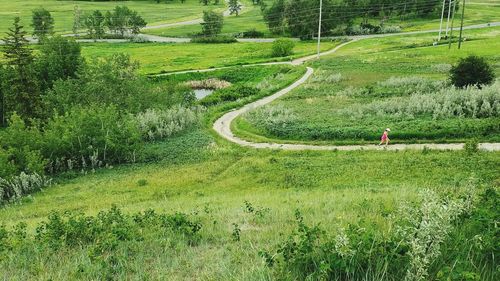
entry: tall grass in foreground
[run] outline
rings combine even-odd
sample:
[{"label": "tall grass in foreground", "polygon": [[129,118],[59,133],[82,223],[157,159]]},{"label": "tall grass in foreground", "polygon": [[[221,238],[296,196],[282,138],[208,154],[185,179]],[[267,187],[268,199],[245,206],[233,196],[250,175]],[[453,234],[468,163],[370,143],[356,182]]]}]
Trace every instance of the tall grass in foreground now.
[{"label": "tall grass in foreground", "polygon": [[[460,241],[449,241],[450,235],[457,229],[461,229],[463,223],[470,223],[469,218],[485,212],[498,212],[492,204],[475,206],[478,199],[482,201],[498,201],[498,194],[492,189],[488,189],[479,199],[474,185],[470,184],[463,187],[444,192],[425,188],[421,193],[418,200],[414,202],[403,202],[397,210],[387,217],[391,226],[388,231],[383,233],[376,231],[370,222],[362,221],[356,225],[350,225],[347,229],[339,227],[336,234],[327,233],[318,225],[309,226],[305,223],[300,211],[296,212],[297,229],[271,252],[265,251],[260,252],[267,265],[273,269],[278,279],[287,280],[404,280],[409,281],[432,280],[497,280],[496,264],[494,259],[496,250],[488,247],[464,258],[455,253],[456,260],[449,260],[445,267],[442,261],[444,253],[454,252],[467,252],[473,249],[458,246]],[[482,232],[489,239],[479,244],[494,245],[498,238],[492,237],[492,230]],[[469,246],[470,239],[478,241],[478,237],[460,237],[462,244]],[[455,272],[447,267],[462,264]],[[498,227],[494,226],[493,235],[498,234]],[[481,268],[473,268],[476,263],[483,264]],[[437,268],[435,264],[442,264]],[[492,224],[486,220],[486,224]]]}]

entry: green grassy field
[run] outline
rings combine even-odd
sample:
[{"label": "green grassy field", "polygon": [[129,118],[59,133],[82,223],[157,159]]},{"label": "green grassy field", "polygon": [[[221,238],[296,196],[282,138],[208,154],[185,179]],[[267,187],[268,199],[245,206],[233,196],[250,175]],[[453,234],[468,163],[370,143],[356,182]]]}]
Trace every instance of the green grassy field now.
[{"label": "green grassy field", "polygon": [[[124,53],[128,54],[135,60],[139,61],[141,65],[140,73],[158,73],[162,71],[168,72],[181,70],[198,69],[265,62],[280,61],[284,61],[314,53],[317,45],[313,42],[297,42],[292,56],[279,58],[272,57],[271,54],[272,43],[247,43],[213,44],[186,43],[178,44],[148,43],[141,44],[127,43],[95,43],[82,45],[82,52],[85,57],[90,58],[110,55],[114,53]],[[323,50],[328,50],[336,46],[339,42],[328,42],[321,45]]]},{"label": "green grassy field", "polygon": [[[401,143],[408,142],[445,142],[462,141],[474,137],[484,141],[498,141],[500,135],[498,118],[455,118],[436,119],[429,115],[416,117],[409,115],[400,116],[369,114],[357,115],[357,110],[363,105],[391,100],[402,95],[409,99],[409,94],[401,94],[401,89],[387,89],[376,84],[392,77],[406,77],[417,76],[433,80],[447,80],[447,70],[439,70],[439,66],[447,66],[456,63],[459,58],[472,54],[486,57],[496,71],[500,73],[500,58],[496,50],[500,47],[499,28],[491,28],[486,30],[466,31],[465,36],[470,39],[464,43],[461,50],[457,50],[455,43],[449,51],[447,44],[433,47],[431,43],[435,34],[421,35],[412,38],[396,37],[362,40],[348,45],[337,53],[318,62],[313,62],[312,66],[317,70],[313,77],[302,87],[272,104],[276,106],[281,106],[290,110],[296,115],[296,120],[274,133],[257,126],[244,117],[237,120],[233,127],[235,132],[245,138],[261,141],[327,143],[372,143],[377,141],[383,129],[389,127],[393,129],[393,141]],[[347,115],[346,110],[355,110]]]},{"label": "green grassy field", "polygon": [[[253,5],[250,1],[241,1],[245,5],[239,16],[232,15],[224,18],[224,24],[221,33],[225,35],[233,35],[253,29],[264,33],[266,37],[272,37],[263,18],[260,10],[260,6]],[[143,33],[168,37],[188,37],[201,32],[201,26],[198,24],[194,25],[190,25],[175,27],[171,27],[147,30]],[[269,0],[265,3],[271,3]]]},{"label": "green grassy field", "polygon": [[219,5],[204,6],[196,0],[187,0],[183,3],[176,1],[166,3],[163,1],[159,4],[152,0],[136,1],[113,1],[105,2],[83,1],[32,0],[26,1],[18,1],[0,0],[0,5],[1,9],[0,16],[0,35],[3,35],[11,25],[15,16],[19,16],[27,30],[31,30],[31,14],[34,9],[42,7],[50,11],[55,21],[55,31],[58,33],[71,33],[73,24],[73,13],[75,5],[78,5],[83,12],[89,12],[97,9],[103,11],[111,10],[118,5],[126,5],[131,9],[137,11],[146,21],[150,25],[183,21],[199,18],[201,17],[203,10],[212,9],[220,11],[224,10],[223,2]]}]

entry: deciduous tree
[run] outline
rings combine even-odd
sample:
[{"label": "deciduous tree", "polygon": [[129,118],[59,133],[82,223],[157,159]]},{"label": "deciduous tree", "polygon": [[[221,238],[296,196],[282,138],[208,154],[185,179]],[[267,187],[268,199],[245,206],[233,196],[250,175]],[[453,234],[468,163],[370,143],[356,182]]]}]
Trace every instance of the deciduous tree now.
[{"label": "deciduous tree", "polygon": [[48,11],[43,8],[39,8],[32,11],[32,18],[33,36],[39,39],[42,39],[54,33],[54,20],[51,15],[49,11]]}]

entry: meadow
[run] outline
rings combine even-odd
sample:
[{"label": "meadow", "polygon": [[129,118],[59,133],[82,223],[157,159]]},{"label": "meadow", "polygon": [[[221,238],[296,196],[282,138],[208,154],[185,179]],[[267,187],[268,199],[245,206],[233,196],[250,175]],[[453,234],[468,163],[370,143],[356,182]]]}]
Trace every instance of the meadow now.
[{"label": "meadow", "polygon": [[[382,130],[387,127],[393,130],[392,136],[395,143],[416,142],[457,142],[477,138],[482,141],[497,142],[500,135],[498,115],[462,114],[444,113],[444,107],[430,111],[423,110],[426,96],[432,100],[432,105],[443,97],[442,103],[453,103],[452,98],[463,93],[452,94],[446,98],[448,70],[460,58],[473,53],[482,56],[487,56],[496,72],[500,72],[498,55],[496,50],[500,47],[498,37],[500,31],[497,27],[479,31],[466,31],[467,40],[459,51],[454,43],[450,51],[446,42],[435,47],[431,43],[435,34],[420,35],[411,38],[403,37],[394,37],[362,40],[349,44],[334,55],[312,64],[316,71],[312,78],[303,86],[259,112],[239,119],[233,126],[235,132],[245,138],[261,141],[327,143],[372,143],[378,140]],[[490,106],[498,103],[498,85],[489,90],[492,96],[488,102]],[[266,124],[265,118],[273,115],[283,119],[275,124]],[[436,96],[437,91],[444,93]],[[275,107],[278,112],[271,112]]]},{"label": "meadow", "polygon": [[[140,62],[141,66],[140,72],[144,74],[151,74],[163,72],[170,72],[183,70],[202,69],[266,62],[283,61],[289,61],[295,58],[315,53],[316,49],[316,42],[308,41],[310,42],[297,42],[295,47],[293,55],[285,57],[272,57],[272,43],[263,43],[243,42],[224,44],[181,43],[177,44],[153,43],[90,43],[82,45],[82,52],[83,56],[88,58],[103,57],[122,52],[129,54],[131,58]],[[321,51],[327,51],[340,43],[332,41],[322,44]]]},{"label": "meadow", "polygon": [[149,25],[153,25],[183,21],[200,18],[202,14],[203,10],[213,10],[224,11],[224,4],[204,6],[196,0],[186,0],[183,4],[179,1],[172,1],[157,3],[153,0],[123,1],[109,1],[105,2],[95,1],[74,1],[40,0],[18,1],[0,0],[0,6],[2,10],[0,13],[0,35],[3,35],[11,25],[15,16],[19,16],[26,29],[30,32],[32,10],[42,7],[49,11],[52,15],[55,21],[54,32],[62,34],[67,33],[71,33],[74,19],[74,9],[77,4],[84,14],[96,10],[100,10],[103,12],[114,9],[116,5],[124,5],[138,12],[146,21]]}]

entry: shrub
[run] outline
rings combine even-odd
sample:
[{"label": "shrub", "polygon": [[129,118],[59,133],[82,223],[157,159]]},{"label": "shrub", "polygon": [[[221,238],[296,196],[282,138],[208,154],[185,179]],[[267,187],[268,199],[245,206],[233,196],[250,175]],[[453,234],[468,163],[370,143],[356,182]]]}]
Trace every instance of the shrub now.
[{"label": "shrub", "polygon": [[242,35],[243,38],[260,38],[264,37],[264,33],[260,31],[257,31],[254,27],[253,29],[243,32]]},{"label": "shrub", "polygon": [[479,150],[479,143],[477,139],[470,139],[472,140],[467,141],[464,146],[464,151],[465,149],[466,154],[471,155],[478,152]]},{"label": "shrub", "polygon": [[397,33],[401,32],[401,27],[399,26],[385,26],[385,25],[381,27],[379,32],[382,33]]},{"label": "shrub", "polygon": [[335,73],[325,70],[317,70],[311,80],[311,82],[318,83],[336,83],[340,82],[343,78],[341,73],[335,72]]},{"label": "shrub", "polygon": [[450,72],[450,79],[453,85],[461,88],[469,86],[476,86],[480,87],[483,85],[487,85],[491,84],[494,80],[495,75],[493,70],[491,66],[487,63],[486,59],[476,56],[472,55],[465,58],[461,59],[457,65],[453,66]]},{"label": "shrub", "polygon": [[221,80],[217,78],[208,78],[210,79],[201,80],[197,80],[187,81],[185,84],[189,87],[195,89],[215,89],[213,90],[226,88],[232,85],[231,83],[224,80]]},{"label": "shrub", "polygon": [[178,133],[198,123],[203,109],[198,107],[193,109],[186,108],[178,106],[167,110],[161,110],[149,109],[144,112],[137,115],[136,118],[139,130],[143,138],[147,140],[158,140],[166,138]]},{"label": "shrub", "polygon": [[411,76],[407,77],[392,77],[382,82],[378,82],[377,86],[385,88],[384,90],[406,95],[416,93],[428,93],[430,94],[438,91],[448,86],[447,81],[438,81],[417,76]]},{"label": "shrub", "polygon": [[95,106],[86,107],[75,107],[63,115],[56,114],[46,125],[44,129],[42,152],[50,161],[48,166],[51,173],[72,168],[90,168],[94,169],[108,164],[135,161],[136,153],[141,142],[137,121],[130,115],[121,113],[115,106]]},{"label": "shrub", "polygon": [[170,236],[175,233],[190,239],[195,239],[201,227],[201,223],[193,221],[186,215],[182,213],[178,213],[170,215],[166,214],[158,214],[151,210],[147,210],[143,213],[138,213],[131,216],[122,213],[120,209],[114,206],[108,211],[100,211],[97,216],[86,216],[82,214],[75,214],[68,212],[62,214],[54,212],[49,215],[47,221],[44,221],[38,225],[35,238],[38,243],[45,244],[54,249],[58,249],[62,247],[71,248],[85,246],[91,246],[89,254],[91,258],[111,252],[122,242],[134,240],[138,241],[147,238],[147,234],[151,234],[158,239],[165,235],[168,230]]},{"label": "shrub", "polygon": [[207,43],[211,44],[211,43],[215,44],[224,43],[233,43],[237,42],[237,39],[235,37],[231,36],[201,36],[197,37],[193,37],[191,40],[192,43]]},{"label": "shrub", "polygon": [[245,116],[251,123],[259,127],[264,129],[268,132],[275,134],[284,130],[290,125],[296,122],[298,118],[293,112],[293,111],[281,105],[271,106],[268,105],[249,112]]},{"label": "shrub", "polygon": [[21,172],[20,176],[15,176],[8,180],[0,178],[0,204],[6,203],[10,201],[18,199],[25,195],[29,194],[42,189],[42,188],[50,185],[52,180],[44,176],[36,173],[28,174]]},{"label": "shrub", "polygon": [[4,166],[6,168],[0,172],[0,176],[7,178],[10,176],[16,175],[20,172],[43,174],[46,162],[40,150],[42,144],[42,134],[37,126],[27,126],[23,120],[18,115],[14,113],[9,120],[9,126],[0,132],[0,166]]},{"label": "shrub", "polygon": [[278,39],[273,42],[272,49],[272,56],[275,57],[283,57],[288,56],[293,54],[293,49],[295,46],[295,42],[289,39],[281,38],[283,39]]},{"label": "shrub", "polygon": [[229,101],[234,101],[243,98],[256,95],[260,92],[257,88],[248,86],[240,85],[236,85],[230,87],[219,90],[204,98],[200,102],[202,105],[207,106],[218,104],[222,102]]}]

